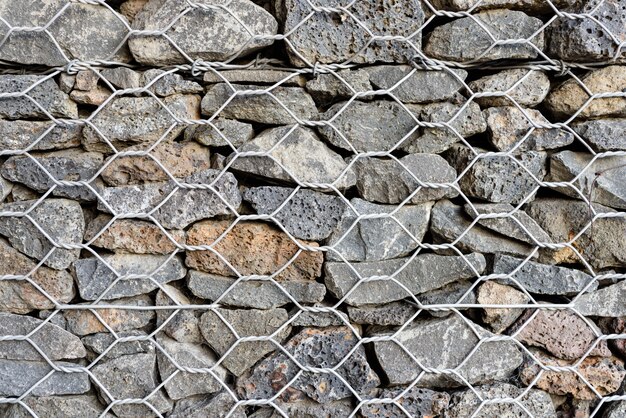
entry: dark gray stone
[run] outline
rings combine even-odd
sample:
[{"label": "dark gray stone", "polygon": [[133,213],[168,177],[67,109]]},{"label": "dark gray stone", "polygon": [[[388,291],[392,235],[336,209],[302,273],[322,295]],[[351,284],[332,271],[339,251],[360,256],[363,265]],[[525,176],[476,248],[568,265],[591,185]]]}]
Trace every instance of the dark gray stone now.
[{"label": "dark gray stone", "polygon": [[94,334],[83,337],[81,340],[85,347],[92,351],[96,358],[103,354],[100,361],[104,361],[127,355],[146,353],[155,353],[155,347],[149,338],[146,332],[136,331],[126,331],[117,333],[121,338],[138,337],[134,340],[117,342],[115,336],[108,332]]},{"label": "dark gray stone", "polygon": [[589,316],[614,317],[619,317],[626,316],[626,281],[621,281],[616,284],[611,285],[595,291],[582,295],[573,302],[573,308],[582,315]]},{"label": "dark gray stone", "polygon": [[107,81],[115,87],[121,89],[132,89],[142,87],[141,78],[141,73],[138,72],[126,67],[115,67],[113,68],[104,68],[99,71],[100,75]]},{"label": "dark gray stone", "polygon": [[[348,69],[340,70],[330,73],[317,74],[316,77],[306,82],[306,89],[314,98],[319,103],[323,105],[334,102],[341,98],[347,99],[355,95],[355,93],[364,93],[372,90],[372,86],[370,83],[370,78],[366,68],[361,69]],[[363,99],[370,95],[363,95]]]},{"label": "dark gray stone", "polygon": [[[3,358],[0,362],[0,396],[7,397],[19,397],[28,391],[30,395],[37,396],[70,395],[80,394],[88,392],[91,386],[89,379],[89,375],[84,371],[80,372],[68,372],[58,371],[52,374],[45,380],[35,387],[35,384],[50,373],[54,369],[46,362],[24,361],[5,360]],[[59,367],[76,368],[83,367],[78,364],[66,362],[55,362],[55,365]]]},{"label": "dark gray stone", "polygon": [[[97,396],[86,394],[84,395],[54,396],[39,397],[29,396],[22,400],[38,417],[88,418],[115,418],[112,414],[108,413],[103,414],[105,407],[98,401]],[[15,404],[8,407],[5,418],[31,418],[32,414],[25,407]]]},{"label": "dark gray stone", "polygon": [[157,69],[151,69],[144,72],[141,76],[141,86],[146,87],[148,91],[155,93],[158,96],[164,97],[176,94],[199,94],[205,92],[202,86],[194,81],[184,79],[181,74],[173,73],[167,73],[163,70]]},{"label": "dark gray stone", "polygon": [[595,150],[599,152],[626,150],[626,119],[609,119],[601,119],[578,122],[572,124],[572,129],[588,144]]},{"label": "dark gray stone", "polygon": [[0,117],[4,119],[29,119],[34,118],[49,119],[45,111],[54,117],[78,119],[77,104],[70,100],[68,95],[60,90],[54,79],[36,75],[0,75],[0,93],[21,93],[25,95],[0,99]]},{"label": "dark gray stone", "polygon": [[[432,305],[467,304],[476,304],[476,296],[473,290],[466,295],[467,291],[474,285],[468,280],[460,280],[448,284],[438,289],[433,290],[417,295],[417,298],[423,306]],[[434,317],[444,317],[453,314],[453,310],[437,308],[431,309],[427,308],[424,310]],[[462,307],[454,307],[458,310],[463,311],[469,309]]]},{"label": "dark gray stone", "polygon": [[203,395],[193,396],[180,400],[176,403],[172,412],[168,417],[171,418],[205,418],[209,417],[214,418],[246,418],[244,411],[244,407],[239,406],[233,410],[235,402],[232,396],[226,392],[221,392],[212,397]]},{"label": "dark gray stone", "polygon": [[[484,76],[467,84],[473,93],[485,94],[485,96],[473,99],[483,108],[487,108],[491,106],[512,106],[516,103],[521,106],[533,107],[541,103],[546,97],[550,90],[550,81],[547,75],[543,72],[537,70],[517,69],[508,69],[493,74]],[[510,98],[501,95],[505,92]]]},{"label": "dark gray stone", "polygon": [[187,343],[203,343],[204,339],[200,332],[199,326],[201,311],[197,310],[183,309],[175,312],[174,308],[178,305],[189,305],[197,303],[198,301],[187,297],[182,291],[175,287],[164,283],[155,298],[155,302],[156,306],[173,306],[172,311],[164,310],[158,310],[156,314],[157,320],[157,324],[166,335],[177,341]]},{"label": "dark gray stone", "polygon": [[212,121],[214,126],[206,124],[202,125],[194,125],[188,126],[185,130],[185,140],[194,140],[204,145],[217,147],[228,146],[235,149],[251,140],[254,136],[254,131],[252,125],[250,124],[231,119],[217,118]]},{"label": "dark gray stone", "polygon": [[424,418],[440,416],[446,411],[450,399],[450,395],[444,392],[437,392],[429,389],[413,387],[404,393],[407,388],[401,387],[390,389],[383,389],[377,397],[381,398],[394,399],[401,395],[397,400],[397,405],[389,403],[381,404],[376,403],[362,406],[360,412],[363,418],[391,418],[406,415],[405,412],[409,413],[411,417],[420,418]]},{"label": "dark gray stone", "polygon": [[0,120],[0,147],[3,151],[28,149],[33,151],[63,149],[80,146],[81,140],[82,127],[75,125],[71,126],[57,125],[53,122],[16,120],[16,121]]},{"label": "dark gray stone", "polygon": [[372,325],[395,326],[403,325],[411,319],[419,309],[412,304],[404,301],[397,301],[386,304],[378,305],[363,305],[358,307],[348,306],[347,309],[348,315],[351,321],[358,324]]}]

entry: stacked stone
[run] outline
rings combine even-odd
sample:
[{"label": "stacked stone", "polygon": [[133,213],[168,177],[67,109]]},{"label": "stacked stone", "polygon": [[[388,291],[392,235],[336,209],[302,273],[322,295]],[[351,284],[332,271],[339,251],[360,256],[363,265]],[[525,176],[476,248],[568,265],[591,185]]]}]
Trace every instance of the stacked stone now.
[{"label": "stacked stone", "polygon": [[624,394],[626,301],[626,6],[625,0],[356,1],[345,7],[332,2],[232,0],[228,2],[169,0],[0,2],[0,59],[4,70],[0,77],[0,411],[2,417],[364,417],[620,417],[626,415],[626,401],[606,401],[605,397]]}]

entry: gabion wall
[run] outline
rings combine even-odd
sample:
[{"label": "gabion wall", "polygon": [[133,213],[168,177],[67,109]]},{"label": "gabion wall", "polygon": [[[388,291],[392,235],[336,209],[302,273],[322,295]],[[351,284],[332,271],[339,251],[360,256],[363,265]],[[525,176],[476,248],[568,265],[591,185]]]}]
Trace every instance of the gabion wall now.
[{"label": "gabion wall", "polygon": [[127,0],[0,0],[0,417],[340,418],[445,417],[625,418],[626,343],[626,64],[626,0]]}]

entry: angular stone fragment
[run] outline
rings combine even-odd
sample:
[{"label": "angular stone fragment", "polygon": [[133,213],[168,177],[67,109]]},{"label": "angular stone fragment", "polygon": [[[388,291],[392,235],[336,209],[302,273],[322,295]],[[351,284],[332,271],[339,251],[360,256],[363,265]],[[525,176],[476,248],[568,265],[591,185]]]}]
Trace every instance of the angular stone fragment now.
[{"label": "angular stone fragment", "polygon": [[[421,37],[413,34],[421,28],[424,18],[424,13],[420,2],[416,0],[405,0],[389,3],[382,0],[355,3],[349,8],[350,16],[342,11],[334,13],[322,12],[314,12],[310,3],[293,0],[285,0],[277,11],[279,16],[284,22],[284,33],[288,33],[289,46],[287,50],[294,66],[311,66],[317,62],[322,64],[341,63],[348,60],[352,63],[397,62],[407,62],[415,53],[414,48],[421,48]],[[377,36],[407,37],[411,43],[396,39],[388,41],[376,40],[370,43],[372,36],[369,32]],[[367,21],[367,31],[362,23]]]},{"label": "angular stone fragment", "polygon": [[[533,418],[552,418],[558,415],[549,395],[541,390],[531,389],[524,395],[525,388],[520,388],[507,383],[495,383],[490,385],[484,385],[456,392],[450,400],[450,405],[445,414],[445,418],[463,418],[471,416],[478,418],[490,418],[494,417],[511,418],[524,417],[529,411]],[[525,410],[517,404],[504,401],[497,403],[494,401],[520,397],[519,401]],[[495,403],[482,403],[487,400]],[[476,412],[480,406],[480,411]]]},{"label": "angular stone fragment", "polygon": [[[480,254],[472,254],[464,256],[468,261],[459,256],[443,256],[432,254],[424,254],[411,258],[406,258],[374,262],[354,263],[350,265],[340,262],[325,262],[325,283],[329,291],[336,297],[340,299],[346,296],[345,302],[354,306],[385,303],[403,299],[412,295],[439,288],[454,281],[477,276],[474,270],[479,274],[484,271],[486,264],[484,257]],[[380,280],[361,282],[351,293],[350,291],[360,280],[354,270],[364,279],[375,276],[384,276]],[[390,280],[387,276],[393,276],[395,281]]]},{"label": "angular stone fragment", "polygon": [[[157,288],[159,284],[165,283],[183,278],[186,273],[182,260],[178,257],[150,255],[120,254],[101,256],[103,261],[95,257],[81,259],[76,261],[72,267],[76,278],[80,295],[85,300],[95,300],[99,298],[103,300],[108,300],[148,293]],[[133,276],[149,276],[145,278],[133,278]]]},{"label": "angular stone fragment", "polygon": [[[501,59],[532,59],[538,56],[538,50],[542,50],[544,46],[544,38],[543,31],[536,33],[543,26],[543,22],[536,18],[527,16],[524,12],[506,10],[502,9],[485,11],[474,14],[470,17],[464,17],[437,27],[433,31],[427,38],[424,48],[426,54],[435,58],[463,62],[482,62]],[[492,37],[497,41],[515,39],[530,39],[524,42],[513,44],[496,45]]]},{"label": "angular stone fragment", "polygon": [[128,19],[131,24],[138,12],[144,7],[148,0],[125,0],[120,6],[120,13]]},{"label": "angular stone fragment", "polygon": [[92,90],[87,91],[83,91],[75,90],[70,93],[70,98],[78,104],[95,106],[99,106],[103,104],[112,94],[110,90],[102,86],[98,86]]},{"label": "angular stone fragment", "polygon": [[[86,357],[85,347],[76,336],[53,324],[31,317],[0,312],[0,336],[29,336],[29,338],[49,360],[76,359]],[[44,358],[32,344],[26,341],[8,340],[0,342],[0,359],[21,360],[44,361]]]},{"label": "angular stone fragment", "polygon": [[11,193],[14,185],[10,182],[6,180],[2,177],[0,177],[0,203],[4,202],[5,200]]},{"label": "angular stone fragment", "polygon": [[[487,281],[478,288],[477,297],[477,303],[487,305],[497,304],[510,305],[522,305],[529,302],[529,298],[522,292],[510,286],[504,285],[491,281]],[[494,333],[501,333],[505,330],[523,313],[523,309],[505,308],[483,308],[482,320],[488,325]]]},{"label": "angular stone fragment", "polygon": [[548,265],[509,256],[502,254],[496,254],[493,261],[493,274],[511,274],[511,279],[516,280],[503,279],[498,281],[512,285],[520,285],[529,292],[533,293],[549,295],[558,295],[573,296],[578,294],[585,289],[587,292],[595,290],[598,286],[593,277],[583,271],[570,268]]},{"label": "angular stone fragment", "polygon": [[[226,378],[226,370],[220,366],[215,366],[216,359],[214,354],[205,346],[197,344],[178,342],[166,336],[157,336],[157,342],[177,364],[173,363],[162,351],[157,350],[157,359],[160,376],[163,382],[178,370],[177,374],[166,382],[164,386],[166,392],[171,399],[176,400],[199,394],[210,394],[220,391]],[[212,373],[207,372],[199,373],[191,373],[178,368],[211,369]]]},{"label": "angular stone fragment", "polygon": [[626,415],[626,402],[622,401],[617,401],[615,402],[608,405],[610,405],[607,409],[605,413],[604,418],[618,418],[622,417]]},{"label": "angular stone fragment", "polygon": [[[105,407],[100,403],[96,395],[83,394],[85,395],[55,396],[49,396],[43,397],[29,396],[22,400],[37,416],[42,417],[84,418],[114,418],[113,414],[107,413],[103,414]],[[8,407],[5,418],[32,418],[31,413],[17,403]]]},{"label": "angular stone fragment", "polygon": [[153,97],[131,97],[123,96],[114,98],[110,101],[93,116],[92,125],[86,125],[83,131],[83,145],[87,150],[113,153],[112,144],[118,151],[131,145],[143,143],[151,145],[160,140],[164,141],[174,138],[184,130],[184,124],[177,124],[170,114],[182,119],[199,119],[199,95],[182,95],[176,94],[160,100],[163,105]]},{"label": "angular stone fragment", "polygon": [[566,370],[560,371],[542,370],[542,374],[536,382],[534,380],[541,369],[536,363],[529,358],[525,361],[520,370],[520,377],[522,384],[527,385],[534,381],[535,387],[555,395],[572,395],[575,399],[588,400],[594,400],[598,397],[591,389],[574,371],[575,370],[582,375],[589,384],[602,396],[610,395],[618,390],[626,375],[623,361],[615,357],[587,357],[578,365],[570,361],[558,359],[548,355],[537,349],[530,348],[531,352],[543,365],[553,367],[569,367],[572,371]]},{"label": "angular stone fragment", "polygon": [[[199,328],[200,317],[201,311],[183,309],[175,313],[175,311],[158,310],[156,314],[157,318],[157,324],[165,334],[177,341],[185,343],[203,343],[204,341]],[[165,283],[157,293],[155,300],[156,306],[169,306],[174,305],[173,308],[177,305],[189,305],[195,303],[196,301],[187,297],[181,290]]]},{"label": "angular stone fragment", "polygon": [[[575,152],[567,150],[551,156],[550,163],[550,173],[547,181],[558,182],[568,182],[573,181],[573,186],[577,189],[589,200],[617,209],[626,209],[626,184],[624,180],[626,176],[626,156],[611,156],[597,159],[592,162],[593,155],[587,153]],[[580,194],[568,186],[556,189],[568,196],[581,199]]]},{"label": "angular stone fragment", "polygon": [[89,335],[82,338],[82,342],[87,348],[93,352],[96,357],[103,355],[100,361],[104,361],[122,356],[143,353],[155,353],[155,347],[145,332],[141,331],[126,331],[124,332],[119,332],[118,336],[122,338],[126,338],[137,337],[134,340],[118,342],[113,334],[106,332]]},{"label": "angular stone fragment", "polygon": [[[362,69],[348,69],[340,70],[330,73],[325,73],[319,74],[314,78],[306,83],[306,90],[315,98],[318,103],[323,105],[334,102],[339,98],[347,99],[355,95],[355,93],[364,93],[373,89],[370,83],[370,78],[366,68]],[[371,97],[363,94],[362,98]]]},{"label": "angular stone fragment", "polygon": [[[489,152],[475,146],[473,150],[462,145],[454,145],[448,158],[459,173],[469,167],[460,180],[459,184],[462,190],[467,196],[474,197],[496,203],[512,203],[517,204],[525,200],[532,200],[538,186],[538,181],[542,181],[546,173],[546,164],[547,154],[543,152],[531,151],[523,152],[516,156],[491,156],[479,157],[473,153],[483,154]],[[514,157],[518,162],[513,161]],[[526,168],[522,168],[520,164]],[[530,194],[530,198],[526,199]]]},{"label": "angular stone fragment", "polygon": [[307,82],[305,76],[291,71],[272,68],[259,68],[249,67],[251,68],[223,70],[218,71],[214,70],[205,72],[203,76],[204,83],[213,84],[222,83],[227,81],[231,83],[258,84],[263,84],[270,85],[279,84],[282,86],[295,86],[304,87]]},{"label": "angular stone fragment", "polygon": [[13,185],[11,189],[11,196],[14,202],[18,202],[30,200],[36,200],[40,198],[40,194],[18,183]]},{"label": "angular stone fragment", "polygon": [[[72,395],[85,393],[89,391],[91,386],[89,376],[85,371],[77,372],[71,372],[57,371],[49,376],[46,380],[35,386],[38,382],[50,373],[53,369],[47,362],[23,361],[6,360],[2,359],[0,362],[0,396],[5,397],[19,397],[27,392],[34,396]],[[80,367],[78,364],[66,362],[54,362],[57,367],[75,368]]]},{"label": "angular stone fragment", "polygon": [[[461,11],[493,9],[506,9],[519,10],[534,14],[544,13],[553,11],[550,5],[543,0],[434,0],[430,3],[437,9],[451,11]],[[577,0],[556,0],[551,3],[561,11],[577,4]]]},{"label": "angular stone fragment", "polygon": [[348,315],[351,321],[358,324],[392,326],[398,326],[403,325],[407,322],[414,316],[418,309],[417,307],[404,301],[397,301],[381,305],[365,305],[357,307],[349,306],[347,308]]},{"label": "angular stone fragment", "polygon": [[[418,295],[417,298],[424,306],[431,305],[469,304],[476,304],[476,296],[473,290],[473,284],[468,280],[460,280],[448,284],[438,289],[432,290]],[[432,317],[445,317],[454,313],[453,310],[440,308],[424,308]],[[460,311],[467,310],[467,308],[460,306],[454,308]]]},{"label": "angular stone fragment", "polygon": [[76,119],[78,115],[77,107],[67,94],[61,91],[55,81],[49,76],[27,75],[0,75],[0,93],[16,93],[15,97],[0,98],[0,118],[7,119],[49,119],[46,113],[54,117]]},{"label": "angular stone fragment", "polygon": [[[114,308],[106,308],[102,309],[95,309],[99,316],[109,327],[115,331],[126,331],[141,328],[147,325],[154,319],[155,315],[154,310]],[[67,321],[67,329],[75,335],[82,336],[96,333],[109,332],[102,322],[91,311],[84,309],[77,309],[73,310],[67,310],[63,313]],[[137,297],[125,298],[107,302],[107,304],[116,305],[128,305],[142,307],[152,306],[152,300],[146,295],[142,295]]]},{"label": "angular stone fragment", "polygon": [[[282,187],[264,186],[246,189],[243,194],[243,199],[249,202],[258,214],[272,215],[290,234],[299,239],[318,241],[326,239],[335,229],[340,220],[345,208],[345,204],[342,198],[335,195],[325,194],[307,189],[300,189],[296,191],[290,188]],[[280,207],[279,212],[275,212]]]},{"label": "angular stone fragment", "polygon": [[[91,370],[102,386],[106,388],[112,399],[98,386],[98,389],[102,398],[107,402],[119,399],[141,399],[151,394],[159,384],[156,368],[156,354],[138,354],[122,356],[108,361],[96,364]],[[132,417],[151,417],[155,414],[145,403],[115,404],[111,409],[117,416]],[[160,389],[145,400],[161,414],[172,410],[172,403]]]},{"label": "angular stone fragment", "polygon": [[471,226],[471,222],[462,208],[447,200],[441,200],[434,205],[431,214],[430,230],[436,242],[443,243],[455,243],[454,246],[460,250],[466,252],[501,253],[526,257],[532,252],[532,247],[526,244],[491,231],[479,225]]},{"label": "angular stone fragment", "polygon": [[194,140],[204,145],[217,147],[226,146],[233,148],[238,148],[245,143],[251,140],[254,136],[254,131],[252,125],[250,124],[231,119],[217,118],[212,121],[213,126],[208,124],[198,125],[191,125],[185,129],[185,140]]},{"label": "angular stone fragment", "polygon": [[[356,181],[354,173],[340,155],[334,152],[323,143],[311,129],[295,126],[284,126],[266,130],[249,142],[240,147],[239,152],[245,152],[266,153],[262,156],[237,156],[231,164],[232,169],[264,178],[292,183],[298,182],[305,183],[333,183],[336,188],[343,189],[353,186]],[[230,158],[235,158],[235,153]]]},{"label": "angular stone fragment", "polygon": [[90,222],[85,232],[85,241],[92,241],[90,245],[118,252],[124,252],[138,254],[172,254],[176,249],[176,243],[184,244],[184,231],[174,230],[167,231],[173,239],[170,239],[155,223],[139,220],[121,219],[114,221],[109,225],[112,216],[102,214]]},{"label": "angular stone fragment", "polygon": [[[417,320],[394,335],[396,340],[425,367],[441,369],[455,369],[461,377],[455,374],[446,374],[426,373],[419,379],[420,385],[451,388],[467,385],[461,378],[473,385],[489,382],[495,380],[505,380],[519,367],[523,360],[522,354],[512,341],[493,341],[481,343],[475,351],[473,351],[480,339],[465,321],[455,314],[447,318],[427,319]],[[415,380],[422,370],[400,346],[392,341],[376,341],[374,345],[375,354],[391,385],[408,384]],[[483,339],[493,335],[476,324],[471,324]],[[389,336],[392,332],[387,331],[374,334],[378,337]],[[469,356],[468,360],[459,368],[460,364]]]},{"label": "angular stone fragment", "polygon": [[[235,119],[266,124],[286,125],[295,123],[299,120],[315,120],[319,116],[315,103],[309,94],[303,89],[299,87],[271,87],[267,93],[255,93],[268,88],[253,85],[229,84],[217,84],[209,87],[201,103],[202,114],[212,116],[218,112],[221,118]],[[253,91],[255,94],[236,94],[237,91]]]},{"label": "angular stone fragment", "polygon": [[13,182],[18,182],[41,193],[45,193],[55,185],[55,181],[82,181],[86,184],[73,186],[57,185],[52,191],[52,195],[79,200],[95,200],[97,196],[89,189],[93,186],[97,191],[102,183],[97,180],[92,180],[103,164],[103,155],[96,152],[84,152],[78,148],[45,153],[34,153],[28,156],[12,156],[4,164],[0,172],[2,176]]},{"label": "angular stone fragment", "polygon": [[98,209],[107,212],[112,211],[116,214],[141,213],[151,212],[160,225],[168,229],[181,229],[198,220],[211,218],[218,215],[226,215],[232,213],[230,205],[236,210],[241,202],[241,196],[237,188],[237,181],[231,173],[222,173],[218,170],[206,169],[185,178],[182,182],[192,184],[212,185],[216,192],[210,189],[188,189],[181,187],[174,191],[177,186],[172,182],[147,183],[143,184],[104,188],[101,195],[106,204],[102,200],[98,200]]},{"label": "angular stone fragment", "polygon": [[[618,97],[595,98],[588,103],[590,96],[587,90],[592,94],[615,93],[622,93],[626,87],[626,66],[612,65],[591,71],[578,80],[571,78],[551,91],[546,100],[546,107],[558,118],[568,118],[574,115],[579,119],[588,119],[604,117],[626,117],[626,98]],[[582,82],[586,88],[582,87]]]},{"label": "angular stone fragment", "polygon": [[[200,329],[208,345],[220,356],[224,355],[232,346],[236,344],[233,350],[223,358],[220,364],[236,376],[239,376],[267,354],[275,350],[280,343],[288,336],[291,329],[290,325],[284,326],[288,318],[287,310],[281,309],[259,310],[249,309],[231,310],[218,308],[204,313],[201,318]],[[249,341],[239,342],[239,338],[250,336],[261,337],[268,336],[268,341]],[[230,327],[238,334],[233,334]],[[224,320],[231,326],[227,326]]]},{"label": "angular stone fragment", "polygon": [[325,302],[321,303],[317,303],[311,307],[313,308],[322,309],[330,309],[327,311],[310,311],[302,310],[298,307],[294,307],[290,312],[290,316],[295,315],[299,315],[289,323],[293,326],[306,327],[315,327],[324,328],[332,326],[340,326],[345,325],[350,322],[350,321],[347,315],[341,311],[337,310],[331,303]]},{"label": "angular stone fragment", "polygon": [[588,144],[595,150],[599,152],[626,150],[626,119],[615,119],[608,118],[586,121],[576,122],[571,125],[572,129]]},{"label": "angular stone fragment", "polygon": [[[378,261],[406,256],[418,246],[427,231],[432,206],[433,202],[427,202],[416,205],[405,205],[401,207],[386,205],[373,204],[361,199],[355,198],[350,201],[352,208],[346,207],[339,225],[327,241],[326,246],[332,246],[335,250],[327,252],[327,260],[338,261],[342,260],[340,255],[349,261]],[[389,213],[389,217],[385,217],[357,220],[357,216],[366,215],[384,215]]]},{"label": "angular stone fragment", "polygon": [[[284,348],[301,364],[306,367],[323,368],[334,368],[347,357],[345,361],[335,371],[349,384],[350,388],[338,377],[332,373],[314,373],[305,371],[278,397],[284,401],[295,401],[310,398],[322,404],[352,396],[351,389],[362,395],[380,384],[380,379],[368,364],[363,344],[354,349],[359,341],[349,327],[329,327],[324,329],[312,328],[305,328],[284,344]],[[265,399],[273,396],[290,382],[301,369],[284,352],[277,352],[259,363],[251,372],[238,379],[237,384],[237,393],[245,399]]]},{"label": "angular stone fragment", "polygon": [[[515,69],[507,69],[491,75],[487,75],[475,80],[471,81],[468,85],[473,93],[480,93],[486,95],[482,97],[476,97],[475,100],[481,107],[486,108],[493,106],[511,106],[516,103],[521,106],[533,107],[541,103],[549,93],[550,89],[550,81],[547,75],[543,72],[537,70]],[[510,99],[501,95],[503,94],[509,95]]]},{"label": "angular stone fragment", "polygon": [[[0,276],[10,275],[15,276],[24,275],[24,278],[9,280],[0,280],[0,311],[22,314],[28,313],[33,310],[50,309],[55,307],[55,301],[59,303],[68,303],[74,298],[75,294],[74,282],[72,277],[66,270],[54,270],[44,266],[38,267],[36,263],[16,250],[5,239],[0,239]],[[43,289],[53,300],[48,299],[34,284]]]},{"label": "angular stone fragment", "polygon": [[239,406],[235,408],[235,402],[232,396],[228,393],[224,391],[217,394],[211,397],[199,395],[190,397],[177,401],[172,412],[168,417],[171,418],[204,418],[208,417],[215,418],[246,418],[245,407]]},{"label": "angular stone fragment", "polygon": [[27,149],[35,151],[44,150],[65,149],[80,146],[82,128],[78,125],[56,125],[52,122],[16,120],[17,121],[0,120],[0,149],[7,151],[12,150],[23,150]]},{"label": "angular stone fragment", "polygon": [[194,81],[184,79],[183,76],[177,73],[167,73],[163,70],[157,69],[151,69],[144,72],[141,76],[141,85],[147,87],[148,91],[154,92],[158,96],[164,97],[176,94],[192,94],[203,93],[204,91],[203,87]]},{"label": "angular stone fragment", "polygon": [[188,274],[188,288],[197,297],[225,305],[247,308],[268,309],[279,307],[294,302],[310,304],[322,301],[327,290],[323,284],[310,280],[293,280],[279,281],[279,285],[266,281],[253,281],[249,280],[241,281],[235,285],[236,279],[192,270]]},{"label": "angular stone fragment", "polygon": [[488,108],[484,112],[488,127],[489,139],[492,145],[499,151],[511,151],[515,146],[515,152],[532,150],[540,151],[564,147],[574,142],[574,135],[566,131],[553,128],[538,128],[531,130],[534,124],[547,124],[551,123],[538,111],[533,109],[520,109],[514,106]]},{"label": "angular stone fragment", "polygon": [[439,416],[447,409],[450,398],[450,395],[444,392],[436,392],[429,389],[412,387],[404,394],[405,388],[400,388],[394,389],[383,389],[379,395],[379,398],[397,399],[397,402],[402,408],[394,404],[387,403],[383,404],[366,404],[360,408],[360,412],[363,418],[390,418],[404,415],[405,411],[410,413],[414,417],[429,417]]},{"label": "angular stone fragment", "polygon": [[141,85],[141,73],[135,71],[126,67],[114,67],[112,68],[104,68],[99,71],[101,76],[107,81],[115,87],[121,89],[130,89],[139,88]]},{"label": "angular stone fragment", "polygon": [[[213,8],[206,10],[195,8],[188,13],[184,13],[189,6],[184,0],[165,1],[161,0],[151,0],[136,15],[132,25],[133,29],[149,31],[167,30],[168,38],[160,35],[138,35],[130,37],[129,44],[131,52],[136,60],[145,65],[158,66],[187,63],[191,60],[224,61],[234,56],[242,56],[274,43],[271,37],[277,33],[278,25],[273,16],[249,0],[237,0],[229,3],[227,8]],[[172,21],[172,16],[180,16],[177,20]],[[181,50],[187,55],[182,55]]]},{"label": "angular stone fragment", "polygon": [[369,157],[359,158],[354,165],[357,178],[357,188],[362,198],[372,202],[394,204],[400,203],[410,196],[409,202],[414,204],[443,198],[456,196],[457,192],[451,187],[434,188],[424,187],[420,188],[417,179],[424,183],[452,183],[456,178],[456,171],[440,156],[433,154],[411,154],[397,160],[373,158]]},{"label": "angular stone fragment", "polygon": [[575,300],[573,306],[576,311],[583,315],[588,316],[617,317],[626,316],[626,281],[621,281],[617,283],[581,296]]},{"label": "angular stone fragment", "polygon": [[[547,243],[551,242],[550,236],[529,216],[524,212],[520,210],[516,210],[512,205],[505,203],[486,203],[482,204],[478,203],[473,203],[464,205],[465,212],[474,219],[481,215],[500,213],[513,213],[509,216],[501,218],[487,218],[479,220],[478,224],[501,234],[530,244],[535,246],[535,240],[541,243]],[[525,228],[530,233],[525,232]]]},{"label": "angular stone fragment", "polygon": [[[6,203],[0,206],[0,211],[19,212],[27,212],[29,217],[32,221],[25,217],[0,217],[0,235],[4,235],[14,248],[25,254],[38,260],[44,260],[44,264],[54,269],[61,270],[65,269],[79,257],[80,249],[68,249],[56,247],[50,239],[54,240],[57,245],[81,245],[85,227],[83,213],[80,205],[74,201],[63,199],[48,199],[41,202],[33,201]],[[49,240],[42,231],[50,237]]]},{"label": "angular stone fragment", "polygon": [[263,408],[258,410],[248,418],[277,418],[281,417],[285,414],[290,417],[306,417],[325,418],[348,417],[353,413],[354,409],[349,399],[334,401],[322,404],[311,400],[304,400],[284,402],[277,399],[275,403],[277,409],[273,408]]}]

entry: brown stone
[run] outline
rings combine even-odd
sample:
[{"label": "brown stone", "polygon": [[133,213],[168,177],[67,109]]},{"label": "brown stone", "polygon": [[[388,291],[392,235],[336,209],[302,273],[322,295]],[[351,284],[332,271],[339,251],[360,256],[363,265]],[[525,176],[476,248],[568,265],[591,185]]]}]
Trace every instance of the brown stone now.
[{"label": "brown stone", "polygon": [[[145,156],[128,156],[117,158],[112,157],[112,160],[102,173],[102,177],[109,185],[116,186],[142,183],[147,181],[152,182],[167,181],[171,178],[152,157],[159,161],[174,178],[181,179],[211,167],[209,149],[195,142],[180,143],[176,142],[161,142]],[[137,151],[146,150],[146,147],[138,146],[131,146],[124,151]]]},{"label": "brown stone", "polygon": [[[299,250],[295,242],[286,234],[264,223],[250,222],[236,224],[213,248],[238,271],[236,272],[226,265],[219,256],[210,250],[188,251],[186,263],[189,267],[210,273],[228,276],[235,276],[237,272],[242,275],[271,275],[290,263],[276,278],[286,280],[313,280],[321,275],[323,255],[320,251],[302,251],[295,259],[290,261]],[[204,221],[193,225],[187,234],[187,245],[210,245],[226,231],[233,221]],[[317,247],[317,243],[297,240],[302,245],[307,245]]]},{"label": "brown stone", "polygon": [[[118,252],[125,252],[137,254],[170,254],[176,250],[176,245],[158,226],[151,222],[139,220],[121,219],[114,221],[110,226],[106,227],[112,218],[111,216],[102,214],[95,218],[88,226],[85,233],[85,241],[89,241],[97,236],[91,245],[98,247],[107,249]],[[180,230],[170,230],[168,232],[177,243],[184,243],[184,232]],[[102,229],[107,228],[101,233]]]},{"label": "brown stone", "polygon": [[126,0],[120,7],[120,11],[122,15],[124,15],[131,23],[135,17],[142,9],[149,0]]},{"label": "brown stone", "polygon": [[79,104],[99,106],[105,102],[111,94],[112,94],[110,90],[104,87],[99,86],[91,90],[85,91],[75,90],[70,93],[70,98]]},{"label": "brown stone", "polygon": [[[477,300],[479,304],[501,304],[505,305],[524,304],[529,301],[528,295],[510,286],[504,285],[491,281],[487,281],[478,288]],[[488,324],[493,331],[497,333],[501,333],[507,328],[523,313],[523,309],[507,308],[483,308],[483,321]]]}]

